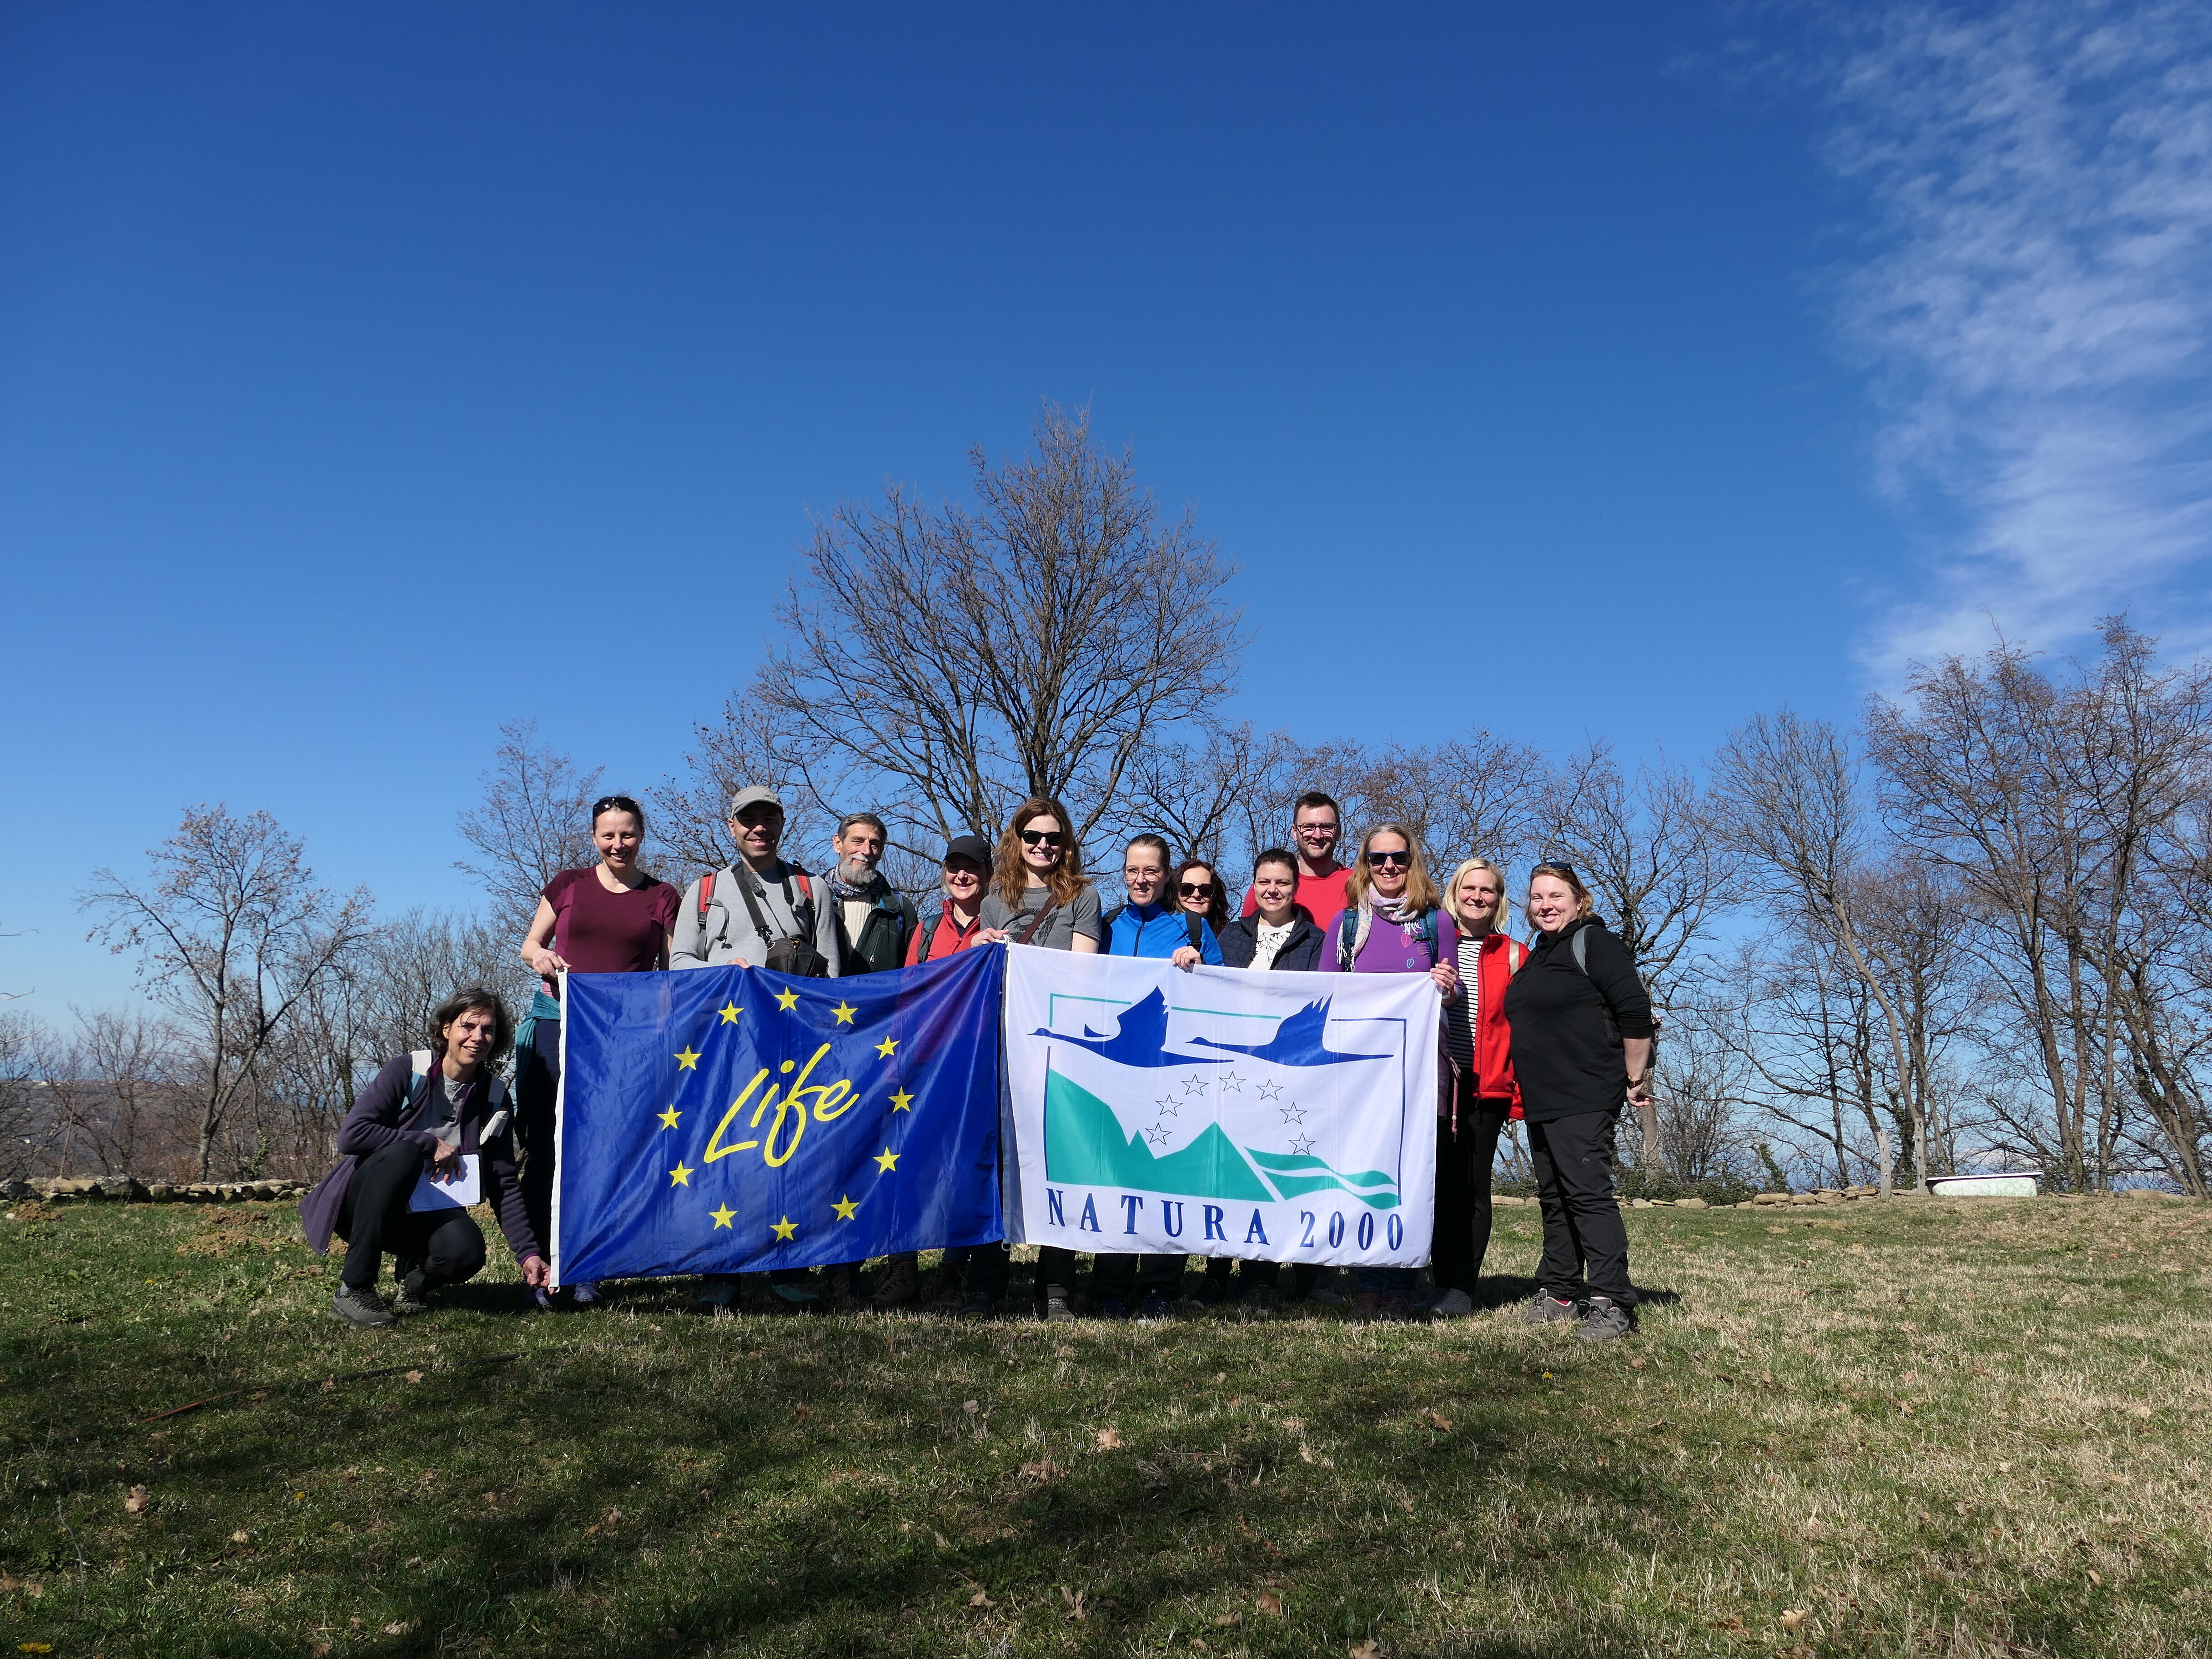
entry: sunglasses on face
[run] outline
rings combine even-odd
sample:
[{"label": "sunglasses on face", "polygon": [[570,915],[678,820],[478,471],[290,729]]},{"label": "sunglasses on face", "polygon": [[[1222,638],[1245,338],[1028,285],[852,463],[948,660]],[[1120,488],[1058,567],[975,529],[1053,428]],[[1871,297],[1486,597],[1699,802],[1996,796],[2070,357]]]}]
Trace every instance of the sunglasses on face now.
[{"label": "sunglasses on face", "polygon": [[1212,884],[1183,883],[1179,885],[1179,894],[1184,897],[1210,897],[1215,890]]},{"label": "sunglasses on face", "polygon": [[1062,831],[1039,831],[1025,830],[1020,832],[1021,840],[1027,845],[1032,847],[1041,846],[1056,848],[1061,845],[1064,838]]},{"label": "sunglasses on face", "polygon": [[1364,855],[1365,862],[1371,866],[1382,867],[1409,867],[1413,858],[1410,850],[1403,851],[1370,851]]}]

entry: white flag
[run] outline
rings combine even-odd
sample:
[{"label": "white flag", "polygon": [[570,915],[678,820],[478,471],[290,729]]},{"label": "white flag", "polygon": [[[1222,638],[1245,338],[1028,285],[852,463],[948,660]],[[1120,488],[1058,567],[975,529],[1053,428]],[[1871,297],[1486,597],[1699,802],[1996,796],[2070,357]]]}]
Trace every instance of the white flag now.
[{"label": "white flag", "polygon": [[1177,969],[1167,962],[1011,948],[1004,1003],[1008,1090],[1019,1180],[1018,1206],[1009,1205],[1008,1237],[1083,1251],[1182,1253],[1328,1264],[1419,1266],[1430,1257],[1436,1148],[1439,998],[1429,976]]}]

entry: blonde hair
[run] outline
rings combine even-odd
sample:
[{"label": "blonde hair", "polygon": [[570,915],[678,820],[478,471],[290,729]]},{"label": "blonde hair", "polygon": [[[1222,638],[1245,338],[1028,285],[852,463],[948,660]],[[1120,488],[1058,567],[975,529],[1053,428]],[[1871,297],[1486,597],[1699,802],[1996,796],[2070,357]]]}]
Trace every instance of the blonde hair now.
[{"label": "blonde hair", "polygon": [[1346,884],[1346,908],[1355,910],[1365,902],[1371,882],[1367,854],[1376,836],[1389,834],[1405,841],[1409,854],[1405,898],[1419,913],[1442,908],[1441,897],[1427,872],[1419,842],[1403,824],[1393,821],[1376,824],[1365,831]]},{"label": "blonde hair", "polygon": [[1457,892],[1462,882],[1472,872],[1486,872],[1495,876],[1498,890],[1498,898],[1490,921],[1491,930],[1502,934],[1510,933],[1511,911],[1506,870],[1489,860],[1478,856],[1465,859],[1457,866],[1445,888],[1444,902],[1456,925],[1463,921],[1457,909]]}]

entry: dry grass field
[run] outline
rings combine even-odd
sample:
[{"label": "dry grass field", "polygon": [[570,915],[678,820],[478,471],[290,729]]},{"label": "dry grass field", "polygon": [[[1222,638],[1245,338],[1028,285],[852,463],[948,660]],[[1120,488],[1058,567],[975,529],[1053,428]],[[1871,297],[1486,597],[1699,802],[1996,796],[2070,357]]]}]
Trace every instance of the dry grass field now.
[{"label": "dry grass field", "polygon": [[[325,1317],[336,1270],[301,1249],[287,1207],[21,1205],[0,1226],[0,1627],[7,1651],[81,1655],[748,1654],[1662,1655],[2177,1655],[2212,1653],[2212,1297],[2205,1265],[2212,1211],[2173,1200],[1863,1201],[1832,1209],[1632,1212],[1638,1282],[1651,1295],[1636,1339],[1595,1347],[1509,1316],[1526,1279],[1499,1279],[1498,1307],[1443,1328],[1361,1328],[1329,1311],[1260,1322],[1204,1313],[1163,1324],[960,1325],[931,1316],[697,1317],[685,1283],[622,1285],[599,1311],[524,1317],[513,1281],[467,1287],[434,1314],[362,1334]],[[1502,1210],[1492,1269],[1524,1274],[1535,1258],[1535,1212]]]}]

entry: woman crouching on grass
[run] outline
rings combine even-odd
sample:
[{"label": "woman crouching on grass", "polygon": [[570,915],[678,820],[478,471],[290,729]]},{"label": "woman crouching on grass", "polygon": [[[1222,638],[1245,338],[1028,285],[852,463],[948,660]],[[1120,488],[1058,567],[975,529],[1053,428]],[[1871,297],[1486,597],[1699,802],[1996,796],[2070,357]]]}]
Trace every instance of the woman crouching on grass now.
[{"label": "woman crouching on grass", "polygon": [[[392,1058],[363,1091],[341,1125],[337,1143],[342,1161],[302,1202],[302,1224],[310,1248],[325,1255],[334,1232],[349,1243],[331,1316],[359,1327],[386,1326],[398,1315],[422,1311],[432,1292],[472,1278],[486,1262],[485,1238],[462,1207],[415,1210],[410,1204],[426,1170],[436,1184],[464,1178],[471,1161],[528,1286],[536,1291],[550,1275],[528,1218],[517,1173],[508,1092],[492,1071],[513,1042],[513,1018],[495,992],[471,988],[447,999],[432,1015],[433,1048]],[[385,1253],[393,1255],[399,1297],[389,1309],[375,1288]]]}]

